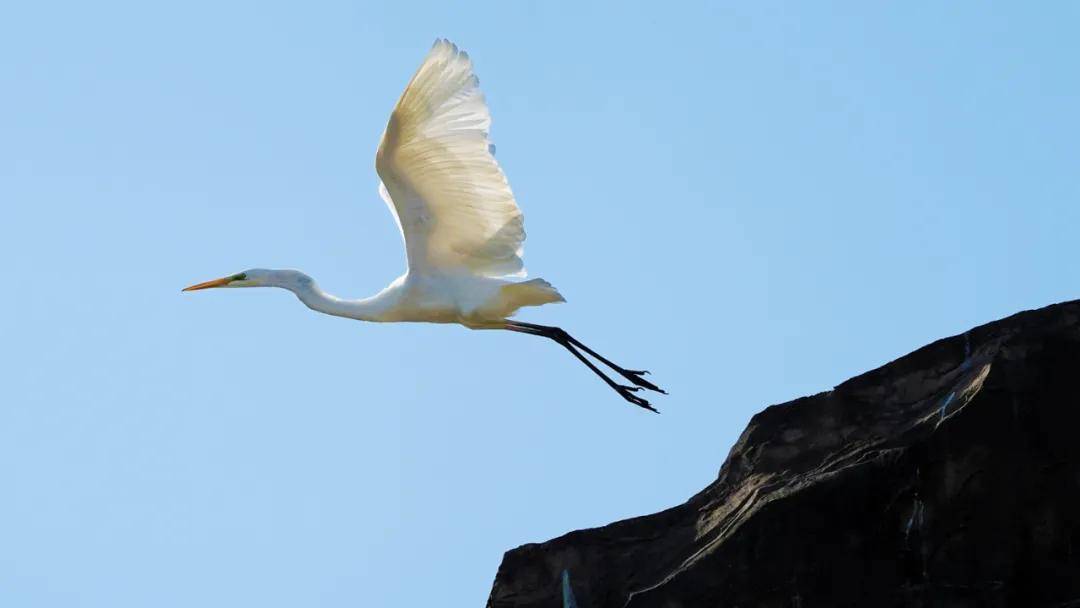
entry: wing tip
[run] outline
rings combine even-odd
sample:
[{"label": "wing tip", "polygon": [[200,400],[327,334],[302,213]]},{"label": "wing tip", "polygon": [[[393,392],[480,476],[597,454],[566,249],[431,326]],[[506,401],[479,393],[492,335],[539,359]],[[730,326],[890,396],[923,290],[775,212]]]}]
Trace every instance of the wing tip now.
[{"label": "wing tip", "polygon": [[445,53],[450,60],[459,59],[465,62],[471,66],[471,59],[468,53],[459,47],[458,45],[447,38],[438,37],[432,45],[430,54]]},{"label": "wing tip", "polygon": [[454,54],[462,53],[459,47],[453,42],[447,38],[443,37],[438,37],[432,45],[432,49],[447,49]]}]

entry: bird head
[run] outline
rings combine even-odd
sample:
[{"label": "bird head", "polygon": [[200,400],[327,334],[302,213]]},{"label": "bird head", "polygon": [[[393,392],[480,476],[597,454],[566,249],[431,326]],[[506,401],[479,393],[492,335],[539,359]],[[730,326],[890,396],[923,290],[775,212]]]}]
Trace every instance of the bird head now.
[{"label": "bird head", "polygon": [[212,288],[225,288],[269,286],[274,284],[270,281],[274,272],[262,269],[251,269],[246,271],[234,274],[224,277],[192,285],[183,289],[184,292],[200,290]]},{"label": "bird head", "polygon": [[312,287],[313,281],[308,275],[296,270],[249,269],[245,271],[190,286],[183,289],[184,292],[215,288],[227,287],[231,288],[242,287],[280,287],[297,293]]}]

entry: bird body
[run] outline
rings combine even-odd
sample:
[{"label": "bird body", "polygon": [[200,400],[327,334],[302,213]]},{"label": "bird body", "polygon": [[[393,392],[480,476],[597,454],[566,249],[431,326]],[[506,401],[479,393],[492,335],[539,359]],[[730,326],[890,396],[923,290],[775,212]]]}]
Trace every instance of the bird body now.
[{"label": "bird body", "polygon": [[563,301],[561,295],[546,281],[539,279],[518,282],[488,277],[405,274],[374,296],[356,300],[343,299],[326,292],[308,275],[296,270],[251,269],[242,273],[244,277],[221,287],[276,287],[292,291],[307,307],[324,314],[372,322],[407,322],[456,323],[476,328],[504,321],[523,306],[536,306],[546,303]]},{"label": "bird body", "polygon": [[[379,192],[398,226],[405,245],[407,271],[378,294],[361,300],[347,300],[325,293],[311,277],[299,271],[254,269],[188,287],[184,292],[216,287],[279,287],[293,292],[306,306],[321,313],[371,322],[457,323],[473,329],[501,329],[546,337],[565,347],[628,401],[651,410],[649,402],[632,393],[644,389],[664,392],[642,377],[646,372],[623,369],[597,354],[561,329],[509,320],[520,308],[566,301],[556,289],[544,279],[524,280],[526,273],[523,263],[524,219],[505,176],[493,155],[494,148],[489,139],[491,119],[468,55],[446,40],[437,41],[413,77],[393,109],[376,154],[375,167],[380,179]],[[589,354],[634,384],[630,386],[617,384],[582,354]]]}]

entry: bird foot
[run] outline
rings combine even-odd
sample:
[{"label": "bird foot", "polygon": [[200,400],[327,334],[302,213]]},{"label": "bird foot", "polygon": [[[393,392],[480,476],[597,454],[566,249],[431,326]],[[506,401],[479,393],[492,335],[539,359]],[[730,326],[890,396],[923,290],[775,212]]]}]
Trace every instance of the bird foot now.
[{"label": "bird foot", "polygon": [[659,413],[647,400],[637,396],[633,393],[641,390],[640,388],[621,385],[616,385],[616,391],[626,400],[633,404],[656,413]]},{"label": "bird foot", "polygon": [[636,386],[663,394],[668,394],[667,392],[651,382],[641,377],[650,373],[646,370],[639,371],[635,370],[616,369],[617,372]]}]

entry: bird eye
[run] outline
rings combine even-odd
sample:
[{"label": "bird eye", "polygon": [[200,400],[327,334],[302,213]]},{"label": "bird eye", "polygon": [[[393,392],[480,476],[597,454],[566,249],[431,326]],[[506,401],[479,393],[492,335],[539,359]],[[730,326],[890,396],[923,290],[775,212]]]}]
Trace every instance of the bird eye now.
[{"label": "bird eye", "polygon": [[247,276],[246,277],[246,273],[238,273],[240,274],[233,275],[230,280],[233,281],[241,281],[246,280]]}]

